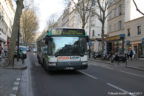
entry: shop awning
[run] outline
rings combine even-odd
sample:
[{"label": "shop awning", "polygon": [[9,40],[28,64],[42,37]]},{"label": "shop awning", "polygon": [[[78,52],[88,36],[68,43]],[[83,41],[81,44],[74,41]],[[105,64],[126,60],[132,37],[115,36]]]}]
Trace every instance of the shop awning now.
[{"label": "shop awning", "polygon": [[120,36],[114,36],[106,38],[106,42],[107,41],[119,40],[120,38]]}]

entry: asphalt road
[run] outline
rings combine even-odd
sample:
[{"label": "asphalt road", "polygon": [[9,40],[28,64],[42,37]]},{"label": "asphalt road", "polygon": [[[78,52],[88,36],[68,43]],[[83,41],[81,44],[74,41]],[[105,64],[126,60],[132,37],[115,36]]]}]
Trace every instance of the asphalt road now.
[{"label": "asphalt road", "polygon": [[28,55],[29,60],[28,71],[30,76],[27,76],[27,80],[30,87],[28,92],[31,93],[30,96],[144,96],[144,72],[142,72],[135,70],[128,69],[116,66],[112,66],[96,62],[90,61],[89,62],[89,66],[87,70],[73,71],[71,71],[55,72],[51,74],[47,72],[39,65],[37,61],[36,54],[29,54],[29,57]]}]

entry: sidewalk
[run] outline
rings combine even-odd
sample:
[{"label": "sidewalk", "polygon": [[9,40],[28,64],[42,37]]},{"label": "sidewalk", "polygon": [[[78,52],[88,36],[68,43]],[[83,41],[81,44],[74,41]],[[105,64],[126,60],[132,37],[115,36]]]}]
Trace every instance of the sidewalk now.
[{"label": "sidewalk", "polygon": [[[120,62],[121,65],[124,65],[124,67],[130,68],[142,71],[144,71],[144,60],[131,60],[133,61],[129,60],[128,59],[127,65],[126,67],[126,63],[124,63]],[[89,60],[90,60],[103,63],[108,64],[114,64],[112,65],[117,64],[119,64],[117,62],[111,63],[111,61],[103,60],[99,59],[101,58],[95,59],[90,58]]]},{"label": "sidewalk", "polygon": [[22,64],[22,62],[20,58],[18,62],[16,58],[15,61],[13,62],[15,62],[14,66],[4,66],[6,65],[5,60],[6,62],[7,58],[2,58],[0,62],[0,68],[11,69],[19,69],[17,70],[26,69],[27,68],[26,64]]},{"label": "sidewalk", "polygon": [[128,66],[126,67],[130,68],[135,69],[142,71],[144,71],[144,60],[131,60],[133,61],[129,60],[128,61]]},{"label": "sidewalk", "polygon": [[[14,66],[3,67],[1,66],[0,69],[0,96],[17,96],[17,95],[21,81],[22,73],[22,69],[26,69],[26,65],[24,64],[23,66],[21,60],[18,61],[18,63],[15,59],[15,66],[13,67]],[[2,64],[0,61],[0,65],[1,65],[5,65],[3,64]],[[3,58],[3,63],[4,63],[5,58],[4,60]]]}]

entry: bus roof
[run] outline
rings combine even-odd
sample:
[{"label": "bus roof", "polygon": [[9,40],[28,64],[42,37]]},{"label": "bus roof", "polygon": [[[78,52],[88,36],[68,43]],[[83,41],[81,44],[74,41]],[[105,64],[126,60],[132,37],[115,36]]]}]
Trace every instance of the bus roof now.
[{"label": "bus roof", "polygon": [[69,35],[70,36],[86,36],[86,33],[84,29],[78,28],[68,28],[64,27],[66,28],[58,27],[60,28],[55,28],[51,30],[49,30],[41,35],[37,40],[38,41],[42,40],[43,39],[48,35],[49,36],[65,36],[63,35],[67,36]]}]

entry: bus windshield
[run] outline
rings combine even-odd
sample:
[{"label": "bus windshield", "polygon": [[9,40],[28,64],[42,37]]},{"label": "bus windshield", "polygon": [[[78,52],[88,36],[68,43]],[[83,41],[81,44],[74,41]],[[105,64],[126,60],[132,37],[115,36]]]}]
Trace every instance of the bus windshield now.
[{"label": "bus windshield", "polygon": [[87,48],[86,44],[86,40],[85,37],[51,37],[52,39],[53,40],[49,41],[48,48],[49,53],[50,51],[50,55],[61,56],[81,56],[85,55],[86,48]]}]

